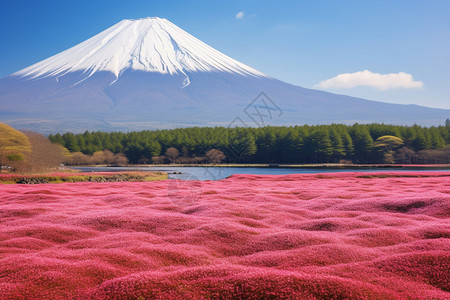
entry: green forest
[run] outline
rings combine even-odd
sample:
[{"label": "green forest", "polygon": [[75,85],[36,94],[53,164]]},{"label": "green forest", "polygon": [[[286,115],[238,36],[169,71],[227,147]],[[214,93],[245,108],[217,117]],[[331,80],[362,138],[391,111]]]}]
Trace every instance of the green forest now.
[{"label": "green forest", "polygon": [[[61,144],[71,152],[87,156],[106,150],[110,153],[125,156],[129,163],[137,164],[160,163],[205,163],[209,162],[240,163],[294,164],[311,163],[399,163],[403,164],[434,163],[449,163],[450,149],[450,119],[445,125],[436,127],[402,126],[379,124],[355,124],[351,126],[338,124],[309,126],[244,128],[206,127],[181,128],[177,129],[133,132],[85,132],[81,134],[66,133],[49,135],[50,141]],[[211,159],[211,152],[216,159]]]}]

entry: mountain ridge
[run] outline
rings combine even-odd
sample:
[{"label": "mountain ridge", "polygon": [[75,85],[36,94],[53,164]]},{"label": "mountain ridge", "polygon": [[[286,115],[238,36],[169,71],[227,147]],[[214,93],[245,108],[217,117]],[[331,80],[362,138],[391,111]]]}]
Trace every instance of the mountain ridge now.
[{"label": "mountain ridge", "polygon": [[122,72],[129,69],[166,74],[182,74],[186,76],[186,72],[211,72],[215,71],[232,72],[243,75],[267,77],[268,76],[219,52],[181,29],[166,19],[154,17],[135,19],[125,19],[85,41],[60,53],[17,72],[12,75],[32,78],[54,76],[64,76],[67,72],[80,71],[88,72],[87,78],[100,71],[110,71],[118,78]]}]

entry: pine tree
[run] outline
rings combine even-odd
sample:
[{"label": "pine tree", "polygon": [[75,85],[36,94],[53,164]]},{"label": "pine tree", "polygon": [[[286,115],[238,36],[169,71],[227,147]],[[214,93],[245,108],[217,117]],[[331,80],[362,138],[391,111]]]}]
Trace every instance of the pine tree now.
[{"label": "pine tree", "polygon": [[65,133],[63,136],[63,138],[65,142],[66,148],[71,152],[80,152],[81,150],[80,146],[79,146],[77,137],[72,133]]},{"label": "pine tree", "polygon": [[370,134],[368,129],[359,125],[354,126],[351,134],[354,147],[354,157],[356,161],[361,163],[370,162],[370,158],[373,147],[373,140]]},{"label": "pine tree", "polygon": [[284,156],[286,157],[286,162],[294,163],[298,163],[301,162],[302,157],[301,156],[301,148],[303,141],[303,140],[300,136],[297,131],[293,130],[289,131],[285,138],[285,151],[288,153]]},{"label": "pine tree", "polygon": [[305,140],[304,146],[309,156],[308,161],[316,163],[321,162],[328,162],[329,158],[333,154],[333,150],[331,142],[328,131],[325,129],[321,128],[313,131]]},{"label": "pine tree", "polygon": [[341,136],[337,131],[337,130],[332,127],[330,127],[329,131],[329,135],[331,143],[332,149],[333,147],[332,160],[336,162],[337,162],[343,157],[346,155],[345,147],[342,140]]},{"label": "pine tree", "polygon": [[445,140],[442,136],[439,131],[436,127],[432,127],[430,130],[431,145],[431,149],[441,149],[445,147]]},{"label": "pine tree", "polygon": [[346,157],[347,159],[351,159],[353,157],[354,153],[354,147],[352,139],[350,135],[346,129],[345,131],[341,132],[341,137],[343,144],[345,148]]}]

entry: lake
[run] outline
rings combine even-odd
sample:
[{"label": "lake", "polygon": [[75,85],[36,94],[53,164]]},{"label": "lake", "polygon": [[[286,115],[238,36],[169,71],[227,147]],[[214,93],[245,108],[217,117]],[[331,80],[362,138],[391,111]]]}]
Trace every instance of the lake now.
[{"label": "lake", "polygon": [[169,179],[194,180],[218,180],[226,178],[234,174],[276,175],[299,174],[329,173],[336,172],[378,172],[382,171],[393,172],[398,172],[415,170],[426,171],[450,171],[450,168],[432,169],[428,169],[413,167],[406,167],[396,168],[392,167],[388,168],[341,168],[337,169],[333,168],[296,168],[262,167],[208,167],[204,166],[194,167],[185,167],[171,166],[157,167],[150,166],[146,167],[74,167],[71,169],[76,169],[85,172],[108,172],[131,171],[160,171],[168,173]]}]

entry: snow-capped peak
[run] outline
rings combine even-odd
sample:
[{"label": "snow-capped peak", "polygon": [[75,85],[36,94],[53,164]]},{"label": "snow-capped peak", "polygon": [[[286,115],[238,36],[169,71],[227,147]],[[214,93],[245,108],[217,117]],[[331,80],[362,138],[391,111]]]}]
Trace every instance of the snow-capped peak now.
[{"label": "snow-capped peak", "polygon": [[247,76],[267,76],[262,73],[223,54],[189,34],[166,19],[153,17],[133,20],[126,19],[83,42],[67,50],[15,73],[14,75],[35,77],[42,76],[61,76],[69,72],[82,71],[89,77],[99,71],[110,71],[118,78],[123,71],[128,69],[169,74],[185,74],[188,81],[187,72],[229,72]]}]

